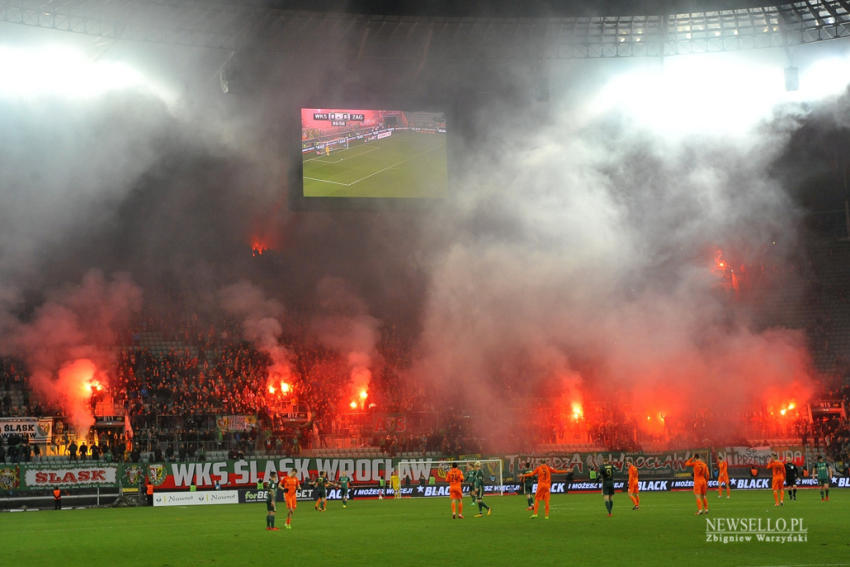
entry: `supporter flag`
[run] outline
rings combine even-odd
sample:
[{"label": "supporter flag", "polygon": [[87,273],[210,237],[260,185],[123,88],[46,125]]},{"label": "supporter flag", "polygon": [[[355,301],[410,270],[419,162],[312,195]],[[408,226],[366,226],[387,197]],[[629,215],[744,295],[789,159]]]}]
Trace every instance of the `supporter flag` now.
[{"label": "supporter flag", "polygon": [[124,419],[124,425],[126,436],[128,439],[133,437],[133,431],[130,419],[128,414],[125,414]]}]

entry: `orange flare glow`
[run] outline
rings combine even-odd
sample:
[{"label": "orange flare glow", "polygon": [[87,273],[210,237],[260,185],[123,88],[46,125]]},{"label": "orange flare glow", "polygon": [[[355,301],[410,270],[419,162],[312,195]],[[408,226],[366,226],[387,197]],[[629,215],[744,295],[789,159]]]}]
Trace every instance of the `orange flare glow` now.
[{"label": "orange flare glow", "polygon": [[268,250],[267,245],[258,238],[253,238],[251,245],[252,256],[259,256]]},{"label": "orange flare glow", "polygon": [[352,409],[356,409],[357,408],[357,404],[356,401],[351,401],[350,404],[349,404]]},{"label": "orange flare glow", "polygon": [[725,259],[724,259],[722,250],[715,250],[714,261],[714,271],[725,272],[727,265]]},{"label": "orange flare glow", "polygon": [[366,390],[361,390],[359,397],[363,400],[365,400],[368,396],[368,394]]},{"label": "orange flare glow", "polygon": [[583,410],[581,404],[577,402],[573,402],[571,405],[572,411],[572,416],[573,420],[578,421],[583,417]]}]

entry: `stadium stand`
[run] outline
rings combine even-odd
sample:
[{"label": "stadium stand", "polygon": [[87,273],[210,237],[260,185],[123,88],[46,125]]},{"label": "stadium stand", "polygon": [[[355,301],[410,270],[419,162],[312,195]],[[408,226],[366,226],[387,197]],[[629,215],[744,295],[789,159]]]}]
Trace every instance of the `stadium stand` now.
[{"label": "stadium stand", "polygon": [[[380,401],[384,412],[358,409],[341,416],[334,409],[340,400],[337,388],[348,380],[348,368],[339,354],[317,345],[304,345],[289,337],[285,343],[302,375],[322,376],[323,386],[319,388],[309,379],[298,383],[299,404],[270,404],[266,392],[270,356],[239,340],[239,322],[226,320],[204,328],[192,314],[172,320],[145,320],[138,323],[138,331],[126,336],[126,344],[117,350],[115,367],[109,371],[108,401],[99,401],[95,412],[131,415],[132,439],[123,437],[123,431],[95,426],[86,439],[76,439],[73,431],[62,429],[56,442],[41,449],[38,459],[66,459],[71,442],[98,447],[98,458],[141,460],[165,460],[263,454],[348,455],[359,458],[476,453],[486,441],[473,437],[461,422],[442,416],[423,392],[393,388],[392,378],[411,364],[411,342],[386,329],[378,347],[386,367],[375,373],[371,395]],[[760,265],[760,325],[804,329],[824,388],[819,397],[850,402],[850,267],[850,240],[819,239],[809,243],[807,258],[793,263]],[[519,446],[537,438],[536,451],[553,454],[575,451],[660,449],[674,443],[703,445],[712,440],[700,431],[698,417],[693,422],[674,425],[668,440],[636,435],[633,424],[612,420],[598,421],[579,436],[560,423],[547,423],[538,430],[519,431],[513,441]],[[803,442],[812,454],[823,451],[843,463],[850,447],[850,430],[846,419],[800,419],[787,430],[778,430],[759,414],[751,415],[751,444]],[[50,416],[62,421],[61,408],[42,404],[28,387],[28,371],[23,361],[4,356],[0,360],[0,416],[9,418]],[[255,415],[257,425],[237,430],[223,430],[217,420],[218,416]],[[31,446],[21,449],[19,441],[6,437],[1,445],[3,460],[34,457]],[[401,414],[415,407],[428,419],[409,419],[403,428],[383,417],[390,413]]]}]

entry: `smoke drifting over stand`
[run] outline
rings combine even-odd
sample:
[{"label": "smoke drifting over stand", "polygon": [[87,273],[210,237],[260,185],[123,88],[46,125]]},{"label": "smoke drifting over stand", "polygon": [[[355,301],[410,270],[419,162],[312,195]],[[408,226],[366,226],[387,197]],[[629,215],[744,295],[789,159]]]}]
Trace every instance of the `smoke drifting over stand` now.
[{"label": "smoke drifting over stand", "polygon": [[753,328],[747,304],[739,301],[714,271],[710,252],[719,248],[744,251],[739,264],[755,265],[763,259],[746,253],[764,250],[774,238],[790,248],[796,246],[797,213],[783,187],[769,177],[768,167],[782,146],[784,134],[758,135],[744,143],[702,136],[699,141],[674,144],[650,131],[630,126],[629,117],[605,116],[605,121],[578,129],[567,110],[563,119],[519,137],[520,124],[510,124],[494,136],[511,142],[501,151],[482,150],[475,158],[479,166],[463,181],[462,207],[440,228],[456,236],[435,265],[426,311],[420,380],[436,379],[448,399],[455,391],[484,418],[485,429],[500,428],[507,436],[518,424],[536,419],[535,407],[521,403],[524,394],[553,399],[566,387],[591,395],[603,421],[626,418],[640,426],[658,419],[685,420],[704,414],[716,432],[729,415],[761,403],[808,396],[812,387],[810,363],[803,334],[794,330]]},{"label": "smoke drifting over stand", "polygon": [[344,355],[350,369],[350,381],[352,398],[356,400],[361,397],[364,402],[368,392],[376,357],[376,346],[379,335],[379,321],[370,315],[367,304],[351,291],[342,279],[327,277],[319,281],[317,289],[320,309],[311,322],[311,329],[317,336],[322,344]]},{"label": "smoke drifting over stand", "polygon": [[283,330],[280,320],[284,313],[284,308],[278,301],[265,298],[263,292],[244,280],[221,290],[222,306],[226,311],[242,319],[243,333],[246,340],[256,345],[259,350],[269,355],[271,359],[271,366],[269,370],[269,383],[288,382],[291,373],[288,352],[280,341]]},{"label": "smoke drifting over stand", "polygon": [[[287,380],[294,357],[286,341],[313,340],[344,358],[353,391],[370,387],[375,370],[385,364],[380,348],[382,334],[396,328],[412,352],[410,362],[395,368],[398,389],[422,393],[422,408],[459,421],[488,450],[522,450],[542,431],[582,432],[615,421],[646,432],[660,444],[728,441],[744,435],[727,416],[806,400],[817,388],[803,331],[767,325],[761,296],[793,277],[776,284],[764,269],[798,253],[801,210],[774,170],[792,135],[812,117],[839,116],[847,98],[782,108],[741,132],[690,130],[684,115],[679,133],[659,131],[634,116],[630,105],[595,106],[608,79],[605,69],[587,77],[564,64],[569,90],[553,79],[545,101],[521,64],[500,66],[498,79],[478,72],[447,78],[431,68],[422,73],[419,100],[434,92],[475,93],[469,100],[434,101],[456,106],[452,163],[453,198],[426,211],[293,212],[285,205],[296,157],[285,138],[303,100],[342,97],[332,79],[285,61],[268,75],[293,77],[289,83],[257,82],[255,92],[223,95],[200,71],[175,105],[135,87],[72,103],[57,95],[28,101],[0,97],[0,167],[4,178],[0,204],[0,349],[27,362],[37,396],[61,407],[80,429],[91,423],[91,408],[78,409],[69,375],[99,376],[114,367],[113,352],[144,317],[183,310],[206,323],[236,318],[245,339],[272,358],[271,374]],[[258,257],[256,235],[276,235]],[[677,440],[673,432],[701,423],[688,439]],[[735,269],[716,269],[721,256]]]},{"label": "smoke drifting over stand", "polygon": [[117,274],[108,280],[101,272],[94,270],[87,273],[80,284],[69,284],[58,290],[49,291],[45,302],[36,309],[29,321],[12,320],[0,339],[0,353],[22,359],[31,371],[31,386],[35,395],[48,410],[61,410],[76,430],[84,434],[94,422],[93,409],[91,402],[93,394],[107,386],[109,382],[107,371],[116,365],[115,346],[129,339],[124,333],[142,306],[142,290],[136,286],[127,274]]}]

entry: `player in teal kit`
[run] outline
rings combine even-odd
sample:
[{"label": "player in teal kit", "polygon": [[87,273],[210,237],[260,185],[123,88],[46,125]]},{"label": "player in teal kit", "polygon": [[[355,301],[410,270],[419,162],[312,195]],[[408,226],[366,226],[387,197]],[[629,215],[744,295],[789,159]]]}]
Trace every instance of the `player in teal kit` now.
[{"label": "player in teal kit", "polygon": [[338,485],[340,489],[340,495],[342,500],[343,508],[347,507],[348,498],[350,487],[350,478],[345,474],[341,474],[338,479]]},{"label": "player in teal kit", "polygon": [[829,493],[830,481],[832,474],[832,470],[828,463],[824,459],[823,455],[819,455],[817,461],[815,468],[815,472],[817,477],[817,481],[820,488],[821,501],[829,501]]},{"label": "player in teal kit", "polygon": [[604,464],[599,468],[599,472],[602,482],[602,491],[604,503],[609,516],[612,515],[614,488],[614,479],[615,471],[614,467],[610,462],[609,458],[605,457],[604,460]]},{"label": "player in teal kit", "polygon": [[491,508],[484,502],[484,475],[479,461],[475,461],[471,475],[471,491],[474,495],[474,502],[478,504],[479,512],[474,517],[483,517],[483,509],[487,508],[487,515],[489,516],[492,512]]},{"label": "player in teal kit", "polygon": [[271,483],[267,482],[263,483],[263,487],[266,491],[267,516],[266,517],[266,529],[272,531],[277,531],[280,529],[275,526],[276,500],[276,491],[277,483],[273,474],[271,477]]},{"label": "player in teal kit", "polygon": [[313,485],[315,493],[315,500],[314,509],[318,511],[326,511],[327,494],[327,490],[329,482],[325,471],[322,471],[319,476],[314,482]]}]

